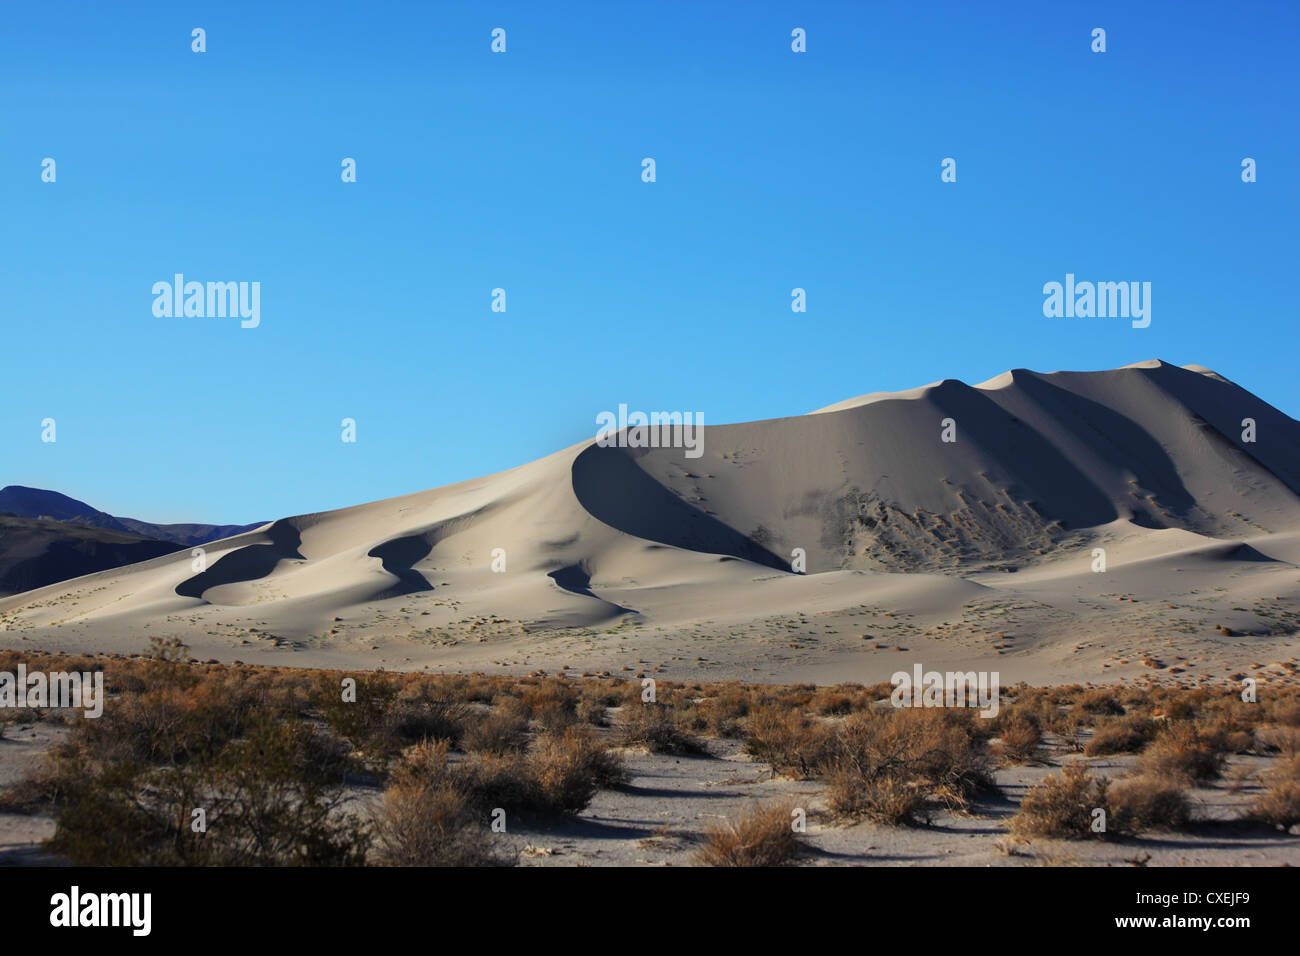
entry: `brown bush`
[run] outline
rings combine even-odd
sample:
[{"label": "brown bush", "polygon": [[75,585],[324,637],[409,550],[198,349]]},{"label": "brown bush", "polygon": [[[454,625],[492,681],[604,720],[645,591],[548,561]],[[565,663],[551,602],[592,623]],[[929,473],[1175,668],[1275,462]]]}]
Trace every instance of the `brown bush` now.
[{"label": "brown bush", "polygon": [[704,845],[696,856],[697,863],[708,866],[736,866],[755,867],[784,865],[795,859],[800,849],[801,842],[792,825],[794,806],[787,802],[779,802],[743,812],[737,820],[709,828],[705,833]]},{"label": "brown bush", "polygon": [[1041,837],[1079,839],[1101,835],[1092,831],[1094,809],[1107,810],[1108,782],[1103,778],[1093,778],[1085,763],[1077,762],[1064,766],[1059,774],[1050,775],[1027,792],[1016,815],[1011,819],[1011,830],[1014,835],[1024,838]]},{"label": "brown bush", "polygon": [[658,754],[703,754],[708,752],[698,740],[678,726],[671,711],[662,704],[641,702],[625,705],[618,726],[620,744],[626,747],[646,747],[650,752]]},{"label": "brown bush", "polygon": [[1220,775],[1225,758],[1216,741],[1206,737],[1189,721],[1175,721],[1165,726],[1142,753],[1137,765],[1139,774],[1179,780],[1189,783],[1205,782],[1216,778]]},{"label": "brown bush", "polygon": [[627,780],[627,774],[619,757],[597,741],[591,731],[580,727],[570,727],[561,732],[544,734],[539,740],[532,758],[532,765],[545,805],[554,812],[577,813],[586,807],[598,790],[623,785]]},{"label": "brown bush", "polygon": [[577,716],[580,722],[596,727],[604,727],[608,725],[607,712],[607,707],[603,700],[595,699],[584,700],[578,705]]},{"label": "brown bush", "polygon": [[1036,717],[1031,713],[1017,713],[1005,723],[1000,732],[1001,754],[1009,763],[1027,763],[1035,760],[1041,738],[1041,727]]},{"label": "brown bush", "polygon": [[703,700],[699,706],[699,712],[704,721],[706,732],[715,737],[722,738],[738,738],[744,736],[745,732],[742,720],[750,713],[750,700],[748,694],[740,690],[727,689],[710,698]]},{"label": "brown bush", "polygon": [[577,711],[579,700],[577,692],[557,682],[550,682],[540,685],[527,687],[520,696],[521,703],[544,730],[560,730],[579,722]]},{"label": "brown bush", "polygon": [[806,718],[800,711],[765,705],[752,710],[744,721],[745,739],[744,750],[752,756],[770,765],[774,774],[778,773],[793,776],[801,779],[818,775],[828,767],[831,761],[834,736],[827,724]]},{"label": "brown bush", "polygon": [[915,824],[927,803],[925,794],[916,781],[887,776],[875,777],[864,776],[856,765],[840,764],[831,768],[828,774],[828,805],[834,813],[845,816],[864,817],[883,824],[899,826]]},{"label": "brown bush", "polygon": [[1139,752],[1152,740],[1159,726],[1157,722],[1140,715],[1129,715],[1098,724],[1083,752],[1089,756],[1097,756]]},{"label": "brown bush", "polygon": [[865,816],[886,824],[914,824],[929,800],[937,801],[950,809],[964,809],[979,791],[994,789],[987,749],[969,711],[906,708],[856,712],[846,719],[833,738],[825,766],[831,809],[842,815]]},{"label": "brown bush", "polygon": [[1191,808],[1185,790],[1174,782],[1160,778],[1139,775],[1120,779],[1109,787],[1106,794],[1109,807],[1107,825],[1109,831],[1118,834],[1135,834],[1152,830],[1175,830],[1185,827],[1191,819]]},{"label": "brown bush", "polygon": [[1250,818],[1285,831],[1300,823],[1300,757],[1293,757],[1268,773],[1264,781],[1268,787],[1253,803],[1248,814]]},{"label": "brown bush", "polygon": [[864,769],[869,776],[892,776],[919,781],[931,795],[951,808],[963,808],[978,792],[996,790],[991,774],[990,758],[972,711],[965,709],[902,708],[882,711],[860,712],[845,720],[837,742],[837,755]]},{"label": "brown bush", "polygon": [[496,754],[501,755],[523,751],[527,745],[528,721],[519,715],[500,712],[491,712],[465,718],[460,744],[467,752]]},{"label": "brown bush", "polygon": [[1116,716],[1125,714],[1125,708],[1117,697],[1117,690],[1108,688],[1099,688],[1082,694],[1078,700],[1076,706],[1085,713],[1096,715]]},{"label": "brown bush", "polygon": [[420,744],[411,749],[395,772],[375,821],[375,863],[388,866],[466,866],[503,865],[510,861],[492,848],[490,830],[477,819],[465,793],[447,771],[447,741]]}]

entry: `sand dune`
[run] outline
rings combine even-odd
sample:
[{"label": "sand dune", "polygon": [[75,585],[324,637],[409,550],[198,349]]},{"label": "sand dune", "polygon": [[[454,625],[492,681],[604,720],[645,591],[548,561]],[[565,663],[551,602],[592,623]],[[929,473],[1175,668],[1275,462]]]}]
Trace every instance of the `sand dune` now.
[{"label": "sand dune", "polygon": [[[1153,361],[1104,372],[1043,374],[1017,369],[973,387],[951,379],[902,393],[874,393],[798,417],[705,428],[702,457],[686,458],[681,449],[600,447],[592,440],[498,475],[331,512],[290,517],[206,546],[206,568],[196,572],[189,551],[69,581],[0,601],[0,646],[139,650],[150,636],[180,636],[202,657],[415,667],[629,669],[686,675],[865,681],[886,678],[900,660],[988,664],[1023,679],[1116,679],[1156,671],[1213,678],[1256,665],[1286,675],[1300,642],[1300,424],[1209,369]],[[1254,420],[1255,442],[1242,441],[1243,419]],[[1105,548],[1106,572],[1095,572],[1095,548]],[[942,441],[945,419],[955,428],[956,441]],[[794,573],[801,553],[808,573]]]}]

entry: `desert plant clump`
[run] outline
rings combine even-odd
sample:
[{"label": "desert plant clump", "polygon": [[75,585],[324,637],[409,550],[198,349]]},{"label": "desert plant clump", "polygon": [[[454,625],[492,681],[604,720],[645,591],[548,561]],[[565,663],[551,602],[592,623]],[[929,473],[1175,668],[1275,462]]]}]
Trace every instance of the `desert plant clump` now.
[{"label": "desert plant clump", "polygon": [[964,810],[976,794],[995,790],[987,744],[968,711],[908,708],[856,712],[844,720],[829,748],[825,763],[831,811],[848,816],[862,816],[887,824],[916,824],[931,802],[950,810]]},{"label": "desert plant clump", "polygon": [[[338,742],[305,723],[270,720],[253,725],[245,737],[230,742],[217,752],[178,766],[151,765],[129,760],[101,766],[82,764],[63,783],[64,796],[55,810],[56,831],[47,848],[75,865],[104,866],[161,865],[356,865],[364,861],[369,841],[368,824],[357,815],[341,812],[346,754]],[[196,808],[202,811],[203,828],[194,827]]]},{"label": "desert plant clump", "polygon": [[786,865],[793,861],[800,851],[801,841],[793,825],[795,807],[790,803],[778,802],[744,811],[736,820],[711,827],[705,833],[703,846],[695,857],[698,864],[708,866],[755,867]]},{"label": "desert plant clump", "polygon": [[1175,779],[1191,784],[1207,782],[1220,776],[1224,762],[1225,755],[1219,742],[1205,735],[1194,725],[1186,721],[1175,721],[1163,728],[1141,754],[1138,764],[1138,773],[1151,776]]},{"label": "desert plant clump", "polygon": [[1021,838],[1041,837],[1075,839],[1103,836],[1102,832],[1094,831],[1095,810],[1108,810],[1108,779],[1093,777],[1085,763],[1075,762],[1064,766],[1059,774],[1050,775],[1028,791],[1011,823],[1011,834]]},{"label": "desert plant clump", "polygon": [[1176,830],[1184,828],[1191,820],[1191,807],[1185,790],[1175,781],[1149,776],[1139,775],[1122,778],[1111,785],[1106,794],[1108,805],[1107,830],[1115,834],[1129,835],[1156,830]]},{"label": "desert plant clump", "polygon": [[1300,758],[1292,757],[1286,763],[1267,774],[1264,781],[1268,788],[1256,798],[1248,813],[1249,818],[1281,830],[1288,830],[1300,824]]},{"label": "desert plant clump", "polygon": [[447,740],[428,742],[414,747],[401,759],[400,781],[410,791],[418,785],[437,791],[449,788],[460,794],[460,802],[473,818],[485,822],[494,810],[537,815],[574,814],[585,808],[598,790],[622,785],[627,779],[620,760],[586,728],[574,726],[541,735],[530,752],[475,752],[453,761]]},{"label": "desert plant clump", "polygon": [[576,726],[543,735],[538,741],[532,756],[532,766],[545,806],[555,813],[576,813],[584,809],[599,790],[615,788],[627,782],[627,774],[619,757],[597,741],[588,729]]},{"label": "desert plant clump", "polygon": [[625,705],[618,726],[620,745],[627,747],[644,747],[654,754],[706,754],[707,750],[699,740],[678,726],[672,711],[661,704],[640,702]]},{"label": "desert plant clump", "polygon": [[464,791],[446,770],[447,744],[445,740],[416,745],[407,753],[393,774],[375,822],[375,845],[371,861],[384,866],[470,866],[503,865],[513,861],[493,850],[488,829],[468,801]]},{"label": "desert plant clump", "polygon": [[802,779],[816,776],[829,766],[834,735],[829,726],[821,721],[808,718],[799,710],[789,710],[769,705],[752,708],[744,722],[745,741],[744,748],[748,754],[770,765],[774,774],[783,774]]},{"label": "desert plant clump", "polygon": [[1159,724],[1148,717],[1140,715],[1127,715],[1099,723],[1084,749],[1084,753],[1089,756],[1099,756],[1139,752],[1150,742],[1159,728]]},{"label": "desert plant clump", "polygon": [[865,818],[880,823],[896,826],[915,825],[926,807],[926,795],[916,782],[888,776],[874,777],[864,775],[855,767],[848,765],[838,765],[831,768],[828,775],[828,806],[837,815]]},{"label": "desert plant clump", "polygon": [[1006,762],[1016,764],[1028,763],[1035,760],[1042,737],[1041,724],[1033,712],[1014,710],[1000,728],[1000,753]]},{"label": "desert plant clump", "polygon": [[1113,689],[1096,689],[1083,694],[1079,698],[1076,706],[1085,713],[1094,715],[1117,716],[1125,714],[1125,708]]},{"label": "desert plant clump", "polygon": [[493,711],[465,719],[460,744],[465,751],[472,753],[482,753],[502,755],[521,752],[527,747],[528,721],[520,715],[498,711]]}]

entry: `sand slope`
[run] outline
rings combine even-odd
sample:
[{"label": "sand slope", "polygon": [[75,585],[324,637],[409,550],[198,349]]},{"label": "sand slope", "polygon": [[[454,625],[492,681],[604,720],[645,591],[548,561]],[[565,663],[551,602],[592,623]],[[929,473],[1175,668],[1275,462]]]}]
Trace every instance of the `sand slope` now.
[{"label": "sand slope", "polygon": [[[876,393],[798,417],[705,428],[702,457],[686,458],[680,448],[601,448],[592,440],[498,475],[337,511],[292,517],[207,545],[203,571],[186,551],[0,600],[0,645],[139,650],[150,636],[180,636],[201,656],[320,664],[603,669],[787,679],[876,680],[911,661],[998,664],[1004,674],[1050,680],[1109,678],[1153,671],[1222,676],[1255,665],[1288,675],[1300,613],[1300,424],[1209,369],[1152,361],[1105,372],[1042,374],[1017,369],[975,386],[949,380],[903,393]],[[1106,549],[1106,572],[1094,573],[1094,548]],[[797,548],[806,556],[806,575],[791,572]],[[1256,442],[1241,441],[1246,418],[1255,420]],[[505,552],[505,572],[492,571],[495,549]],[[950,418],[957,441],[940,440]]]}]

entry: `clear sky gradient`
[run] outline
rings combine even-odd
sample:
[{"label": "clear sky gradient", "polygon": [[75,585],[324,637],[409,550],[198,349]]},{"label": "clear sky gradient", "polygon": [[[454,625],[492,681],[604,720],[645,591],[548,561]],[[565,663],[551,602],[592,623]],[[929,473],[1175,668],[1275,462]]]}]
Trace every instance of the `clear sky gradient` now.
[{"label": "clear sky gradient", "polygon": [[[975,384],[1009,368],[1100,370],[1150,358],[1209,365],[1293,416],[1300,414],[1296,319],[1300,4],[1288,3],[692,3],[9,3],[0,14],[0,286],[4,290],[0,378],[0,483],[56,488],[110,512],[158,521],[245,522],[356,504],[500,471],[593,436],[601,410],[700,411],[708,424],[796,415],[852,396],[956,377]],[[261,282],[261,327],[242,330],[237,319],[155,318],[151,286],[179,271],[194,280]],[[1042,285],[1070,273],[1087,280],[1152,282],[1152,322],[1044,318]],[[191,53],[191,28],[207,30],[207,53]],[[356,158],[358,182],[340,182],[342,158]],[[1241,182],[1242,158],[1258,161],[1258,183]],[[807,289],[807,313],[791,313],[792,288]],[[807,54],[790,51],[792,28],[807,30]],[[944,157],[957,159],[957,183],[939,181]],[[494,27],[507,30],[507,53],[489,51]],[[342,418],[357,420],[357,443],[340,441]],[[1107,53],[1090,51],[1093,27],[1107,30]],[[641,182],[642,158],[657,160],[657,183]],[[507,290],[507,312],[490,311],[492,288]],[[40,442],[45,417],[57,421],[57,443]],[[57,182],[41,182],[43,158],[56,159]]]}]

